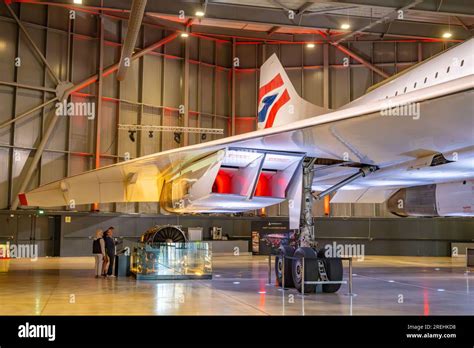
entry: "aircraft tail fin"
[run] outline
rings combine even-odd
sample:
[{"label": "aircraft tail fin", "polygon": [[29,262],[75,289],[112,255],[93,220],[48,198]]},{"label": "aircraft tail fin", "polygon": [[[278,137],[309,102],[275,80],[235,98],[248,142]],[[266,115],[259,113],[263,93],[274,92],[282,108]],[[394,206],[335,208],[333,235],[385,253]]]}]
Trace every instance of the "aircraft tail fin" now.
[{"label": "aircraft tail fin", "polygon": [[308,102],[299,96],[275,53],[262,65],[260,72],[260,81],[258,103],[258,129],[274,127],[315,116],[328,112],[328,110],[324,108]]}]

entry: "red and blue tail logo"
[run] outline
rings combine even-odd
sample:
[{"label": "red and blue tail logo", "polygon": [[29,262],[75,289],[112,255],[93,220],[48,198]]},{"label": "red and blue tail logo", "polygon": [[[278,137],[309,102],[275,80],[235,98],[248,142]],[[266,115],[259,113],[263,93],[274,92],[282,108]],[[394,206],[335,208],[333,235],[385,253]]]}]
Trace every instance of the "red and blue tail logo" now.
[{"label": "red and blue tail logo", "polygon": [[282,78],[280,74],[278,74],[269,82],[263,86],[259,90],[259,99],[258,124],[264,124],[264,128],[269,128],[273,125],[276,115],[282,106],[286,104],[290,100],[290,96],[287,89],[284,87],[284,83]]}]

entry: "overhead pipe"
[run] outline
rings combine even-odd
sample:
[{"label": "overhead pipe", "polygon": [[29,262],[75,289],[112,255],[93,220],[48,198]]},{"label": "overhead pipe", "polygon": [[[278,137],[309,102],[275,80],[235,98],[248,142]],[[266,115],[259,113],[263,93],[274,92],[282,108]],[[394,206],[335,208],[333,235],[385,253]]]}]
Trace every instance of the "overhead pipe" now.
[{"label": "overhead pipe", "polygon": [[128,25],[127,35],[124,42],[122,49],[121,56],[117,76],[117,80],[122,81],[124,80],[129,67],[130,67],[131,59],[142,23],[146,5],[148,0],[133,0]]}]

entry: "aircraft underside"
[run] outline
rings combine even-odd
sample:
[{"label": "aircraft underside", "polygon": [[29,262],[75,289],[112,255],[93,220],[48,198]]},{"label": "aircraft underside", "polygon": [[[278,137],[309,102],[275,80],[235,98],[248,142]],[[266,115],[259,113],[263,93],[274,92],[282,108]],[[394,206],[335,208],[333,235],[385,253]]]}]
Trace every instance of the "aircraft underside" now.
[{"label": "aircraft underside", "polygon": [[[382,117],[378,113],[334,123],[330,125],[324,124],[291,132],[253,139],[238,143],[234,146],[208,154],[192,163],[195,168],[164,183],[161,204],[164,209],[173,213],[225,213],[242,212],[263,208],[288,200],[294,215],[299,215],[301,197],[298,197],[303,178],[301,166],[306,157],[316,158],[314,165],[313,191],[325,191],[359,172],[361,168],[371,166],[378,169],[368,175],[364,175],[339,186],[333,203],[383,203],[387,200],[392,213],[402,216],[474,216],[473,187],[472,180],[474,173],[474,147],[472,143],[473,118],[471,114],[473,91],[469,90],[433,100],[422,102],[420,108],[422,112],[419,119],[390,117]],[[378,147],[366,147],[364,139],[385,138]],[[429,127],[434,135],[428,138],[417,138],[412,135]],[[431,194],[423,198],[423,187],[431,186]],[[457,111],[446,120],[446,115],[455,104]],[[396,125],[400,130],[396,135],[392,132]],[[401,195],[408,198],[406,203],[401,199]]]}]

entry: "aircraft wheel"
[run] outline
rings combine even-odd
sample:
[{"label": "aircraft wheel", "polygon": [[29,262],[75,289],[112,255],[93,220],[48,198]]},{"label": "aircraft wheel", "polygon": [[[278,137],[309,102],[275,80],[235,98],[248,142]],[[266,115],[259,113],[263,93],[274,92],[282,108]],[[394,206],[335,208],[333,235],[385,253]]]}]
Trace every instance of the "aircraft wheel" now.
[{"label": "aircraft wheel", "polygon": [[[292,288],[294,287],[293,279],[292,274],[292,259],[285,259],[285,287]],[[282,277],[283,261],[281,256],[276,256],[275,261],[275,273],[278,285],[278,286],[282,287]],[[279,249],[280,255],[288,256],[292,257],[295,251],[293,247],[284,245],[281,245]]]},{"label": "aircraft wheel", "polygon": [[[342,260],[337,258],[326,258],[325,254],[323,249],[318,252],[318,258],[322,258],[325,266],[327,276],[330,281],[342,281],[343,277],[343,267]],[[332,293],[337,292],[340,288],[342,284],[327,284],[322,287],[323,292],[328,293]]]},{"label": "aircraft wheel", "polygon": [[[294,252],[294,257],[304,257],[304,269],[305,281],[318,281],[318,271],[316,265],[316,261],[317,255],[315,251],[311,248],[307,247],[300,247]],[[296,289],[300,292],[302,292],[302,259],[293,260],[292,267],[292,272],[293,282]],[[316,285],[305,284],[304,289],[304,293],[312,293],[316,291]]]}]

